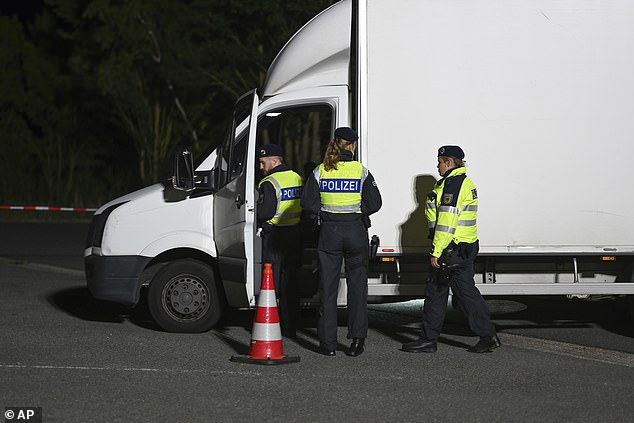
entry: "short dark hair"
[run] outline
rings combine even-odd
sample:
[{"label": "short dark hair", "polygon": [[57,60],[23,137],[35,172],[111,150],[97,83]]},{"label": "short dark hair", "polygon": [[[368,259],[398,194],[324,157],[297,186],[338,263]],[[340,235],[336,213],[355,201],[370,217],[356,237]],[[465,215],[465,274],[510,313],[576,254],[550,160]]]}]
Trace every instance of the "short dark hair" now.
[{"label": "short dark hair", "polygon": [[445,156],[439,156],[440,159],[444,161],[452,161],[456,168],[457,167],[465,167],[465,163],[463,159],[455,158],[457,157]]}]

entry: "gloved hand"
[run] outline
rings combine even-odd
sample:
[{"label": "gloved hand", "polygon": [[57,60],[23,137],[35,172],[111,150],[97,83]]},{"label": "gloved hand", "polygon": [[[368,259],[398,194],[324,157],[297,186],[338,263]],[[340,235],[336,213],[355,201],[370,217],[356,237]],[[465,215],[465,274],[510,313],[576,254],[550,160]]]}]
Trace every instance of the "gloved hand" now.
[{"label": "gloved hand", "polygon": [[273,231],[275,227],[275,226],[267,222],[263,222],[260,227],[261,231],[260,230],[261,235],[264,235],[269,233]]}]

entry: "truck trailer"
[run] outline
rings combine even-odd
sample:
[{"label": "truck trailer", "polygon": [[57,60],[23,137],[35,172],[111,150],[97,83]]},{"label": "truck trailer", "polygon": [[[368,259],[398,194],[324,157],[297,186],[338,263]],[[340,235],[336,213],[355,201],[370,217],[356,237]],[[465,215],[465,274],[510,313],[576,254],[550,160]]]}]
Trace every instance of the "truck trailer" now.
[{"label": "truck trailer", "polygon": [[[176,157],[174,177],[109,202],[95,211],[84,255],[88,288],[95,298],[135,306],[146,286],[148,306],[157,324],[167,331],[198,332],[215,326],[226,307],[255,307],[261,272],[261,245],[256,226],[258,167],[255,153],[262,144],[277,143],[283,147],[287,165],[306,177],[321,160],[336,127],[351,126],[360,134],[356,158],[373,173],[383,196],[383,208],[372,217],[369,301],[396,301],[423,297],[429,266],[430,243],[424,213],[425,198],[439,177],[436,168],[437,148],[452,143],[464,148],[469,177],[478,185],[480,253],[476,263],[476,285],[483,295],[633,296],[634,292],[634,199],[628,187],[634,173],[627,160],[634,155],[634,3],[628,0],[585,0],[569,2],[550,0],[390,0],[342,0],[317,15],[290,39],[269,67],[264,85],[237,99],[225,141],[210,153],[195,159],[185,150]],[[317,302],[315,243],[307,230],[300,288],[306,304]],[[345,276],[343,268],[339,303],[345,305]]]}]

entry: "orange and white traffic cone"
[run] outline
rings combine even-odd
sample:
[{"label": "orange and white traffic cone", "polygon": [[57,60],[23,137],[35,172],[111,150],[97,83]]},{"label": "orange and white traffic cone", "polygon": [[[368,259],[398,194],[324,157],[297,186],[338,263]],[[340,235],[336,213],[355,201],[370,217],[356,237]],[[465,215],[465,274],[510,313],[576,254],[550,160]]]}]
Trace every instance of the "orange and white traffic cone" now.
[{"label": "orange and white traffic cone", "polygon": [[300,361],[300,356],[288,356],[284,355],[283,351],[281,331],[273,278],[272,264],[265,262],[260,292],[256,310],[249,353],[248,355],[235,355],[230,358],[230,361],[243,363],[273,365],[276,364],[286,364]]}]

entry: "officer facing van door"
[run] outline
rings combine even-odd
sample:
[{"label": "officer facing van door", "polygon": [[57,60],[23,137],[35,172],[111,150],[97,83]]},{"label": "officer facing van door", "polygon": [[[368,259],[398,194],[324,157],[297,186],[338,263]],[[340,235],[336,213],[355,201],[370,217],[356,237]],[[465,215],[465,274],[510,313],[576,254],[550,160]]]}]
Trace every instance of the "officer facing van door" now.
[{"label": "officer facing van door", "polygon": [[471,330],[480,337],[479,342],[467,350],[477,353],[489,352],[500,346],[487,304],[474,284],[474,264],[479,248],[476,222],[478,206],[478,198],[476,186],[466,174],[463,150],[458,146],[443,146],[438,151],[438,170],[441,178],[427,197],[425,211],[428,222],[429,236],[432,241],[432,251],[430,256],[431,272],[426,288],[423,316],[422,334],[419,339],[402,345],[402,350],[406,352],[436,352],[438,338],[444,321],[450,287],[459,301],[461,310],[467,317]]},{"label": "officer facing van door", "polygon": [[284,163],[282,148],[274,143],[261,146],[258,151],[260,169],[265,176],[258,185],[259,194],[258,198],[257,215],[258,225],[261,229],[262,247],[262,262],[272,264],[275,289],[279,305],[280,325],[283,336],[295,337],[300,318],[300,308],[298,290],[297,271],[301,263],[301,253],[302,249],[299,222],[301,215],[300,199],[303,185],[301,177]]},{"label": "officer facing van door", "polygon": [[347,338],[352,340],[350,347],[345,351],[348,356],[357,356],[363,353],[368,329],[367,295],[367,271],[369,256],[369,243],[368,238],[369,216],[379,210],[382,204],[380,193],[370,172],[360,163],[353,159],[357,144],[358,135],[352,128],[340,127],[335,130],[334,139],[330,141],[325,154],[324,162],[314,169],[311,177],[307,180],[302,197],[301,204],[308,214],[317,219],[320,225],[318,252],[320,271],[320,282],[319,286],[321,302],[318,329],[321,354],[335,357],[337,346],[337,297],[342,264],[344,258],[347,277],[348,329]]}]

